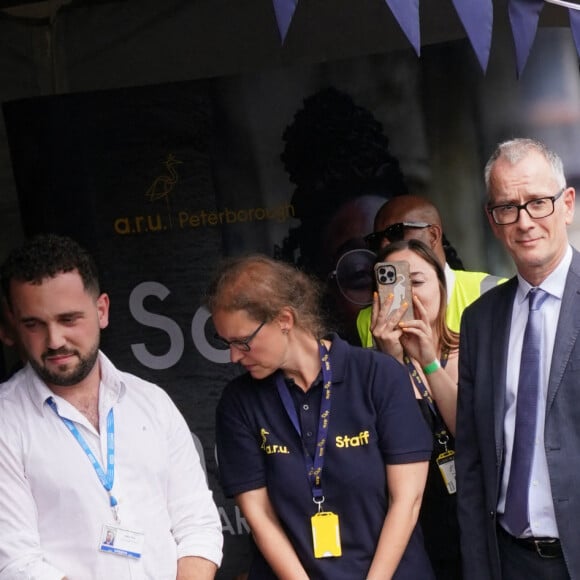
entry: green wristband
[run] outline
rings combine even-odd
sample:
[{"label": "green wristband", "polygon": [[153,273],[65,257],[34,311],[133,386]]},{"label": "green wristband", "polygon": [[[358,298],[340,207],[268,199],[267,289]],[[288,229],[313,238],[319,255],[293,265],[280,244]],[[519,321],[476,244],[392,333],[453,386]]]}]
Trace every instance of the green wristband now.
[{"label": "green wristband", "polygon": [[442,367],[438,359],[436,359],[422,368],[425,375],[429,375],[435,372]]}]

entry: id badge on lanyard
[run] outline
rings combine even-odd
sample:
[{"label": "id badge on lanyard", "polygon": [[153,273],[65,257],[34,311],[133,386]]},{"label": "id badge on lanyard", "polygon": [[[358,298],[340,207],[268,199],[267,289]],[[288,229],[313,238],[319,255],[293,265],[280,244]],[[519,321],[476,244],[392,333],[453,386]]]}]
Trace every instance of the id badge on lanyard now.
[{"label": "id badge on lanyard", "polygon": [[437,457],[436,462],[447,490],[450,495],[455,494],[457,490],[456,483],[455,456],[455,451],[447,448],[447,444],[449,440],[449,436],[443,427],[441,431],[436,434],[436,439],[438,444],[443,447],[443,451]]},{"label": "id badge on lanyard", "polygon": [[55,401],[52,397],[47,400],[48,404],[65,425],[84,451],[103,487],[108,494],[111,511],[116,524],[103,524],[98,545],[99,551],[137,559],[141,557],[142,549],[144,542],[144,534],[138,531],[121,528],[119,515],[117,498],[112,494],[114,479],[115,433],[113,408],[111,408],[107,416],[107,468],[105,472],[84,438],[73,422],[69,419],[60,415]]},{"label": "id badge on lanyard", "polygon": [[[340,536],[339,518],[337,514],[327,511],[322,511],[322,505],[325,500],[322,487],[322,474],[330,414],[331,392],[332,378],[328,351],[321,341],[319,347],[323,384],[317,440],[315,450],[314,461],[308,452],[304,452],[306,471],[311,488],[313,501],[318,507],[318,512],[311,517],[311,524],[313,543],[314,558],[338,557],[342,555]],[[301,426],[291,395],[281,372],[276,375],[276,383],[279,394],[285,409],[296,431],[302,440]]]},{"label": "id badge on lanyard", "polygon": [[[447,491],[450,495],[455,494],[457,490],[456,485],[455,451],[448,449],[447,445],[449,438],[446,428],[433,400],[415,367],[407,355],[404,359],[413,382],[427,403],[434,419],[435,427],[435,437],[437,441],[445,450],[436,457],[436,462]],[[443,368],[447,360],[447,355],[442,360]]]}]

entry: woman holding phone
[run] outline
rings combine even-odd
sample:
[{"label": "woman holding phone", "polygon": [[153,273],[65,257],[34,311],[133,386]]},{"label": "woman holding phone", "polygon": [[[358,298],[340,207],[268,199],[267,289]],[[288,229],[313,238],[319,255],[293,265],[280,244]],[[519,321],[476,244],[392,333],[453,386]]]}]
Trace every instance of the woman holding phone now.
[{"label": "woman holding phone", "polygon": [[404,304],[396,309],[392,309],[393,293],[381,301],[375,292],[371,320],[371,329],[377,348],[393,356],[406,366],[409,376],[409,390],[413,392],[426,424],[433,434],[434,446],[419,520],[425,536],[425,544],[438,580],[456,580],[462,578],[459,545],[459,531],[456,512],[454,453],[454,440],[457,397],[459,335],[448,328],[445,319],[447,302],[444,271],[432,250],[422,241],[412,239],[391,243],[379,252],[377,263],[402,261],[408,263],[414,316],[409,319],[405,314],[410,305]]},{"label": "woman holding phone", "polygon": [[353,347],[334,334],[327,334],[319,315],[317,285],[294,267],[261,255],[230,259],[219,269],[209,289],[207,301],[217,333],[215,337],[229,348],[231,361],[239,364],[247,371],[227,385],[218,404],[216,434],[220,476],[225,495],[234,497],[249,525],[258,550],[249,573],[250,580],[291,579],[339,580],[392,578],[410,580],[434,578],[417,521],[433,441],[409,389],[401,388],[408,380],[405,369],[393,359],[369,349]]}]

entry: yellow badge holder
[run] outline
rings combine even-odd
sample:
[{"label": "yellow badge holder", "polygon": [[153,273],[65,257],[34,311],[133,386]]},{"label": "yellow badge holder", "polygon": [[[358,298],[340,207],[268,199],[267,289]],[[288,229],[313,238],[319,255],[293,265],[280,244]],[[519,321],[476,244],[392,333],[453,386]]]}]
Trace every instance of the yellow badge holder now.
[{"label": "yellow badge holder", "polygon": [[311,521],[314,551],[315,558],[338,557],[342,555],[338,515],[332,512],[318,512],[311,517]]}]

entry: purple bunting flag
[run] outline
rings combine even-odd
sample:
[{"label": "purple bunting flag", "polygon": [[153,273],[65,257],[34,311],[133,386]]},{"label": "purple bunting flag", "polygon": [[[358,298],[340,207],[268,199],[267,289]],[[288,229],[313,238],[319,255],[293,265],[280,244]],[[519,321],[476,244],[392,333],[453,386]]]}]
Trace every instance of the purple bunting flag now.
[{"label": "purple bunting flag", "polygon": [[298,0],[273,0],[273,4],[278,27],[280,34],[282,45],[285,41],[286,36],[297,6]]},{"label": "purple bunting flag", "polygon": [[580,56],[580,0],[545,0],[546,2],[564,7],[569,9],[570,26],[578,55]]},{"label": "purple bunting flag", "polygon": [[537,31],[539,16],[544,4],[544,0],[509,0],[508,8],[514,41],[516,54],[516,58],[517,76],[520,76],[526,64]]},{"label": "purple bunting flag", "polygon": [[385,0],[386,3],[408,39],[415,50],[417,56],[420,56],[420,45],[421,47],[420,36],[419,7],[419,0]]},{"label": "purple bunting flag", "polygon": [[452,0],[456,11],[460,19],[477,57],[484,74],[487,68],[491,47],[493,23],[493,5],[492,0]]},{"label": "purple bunting flag", "polygon": [[580,56],[580,10],[571,9],[569,10],[570,20],[570,25],[574,41],[578,55]]}]

